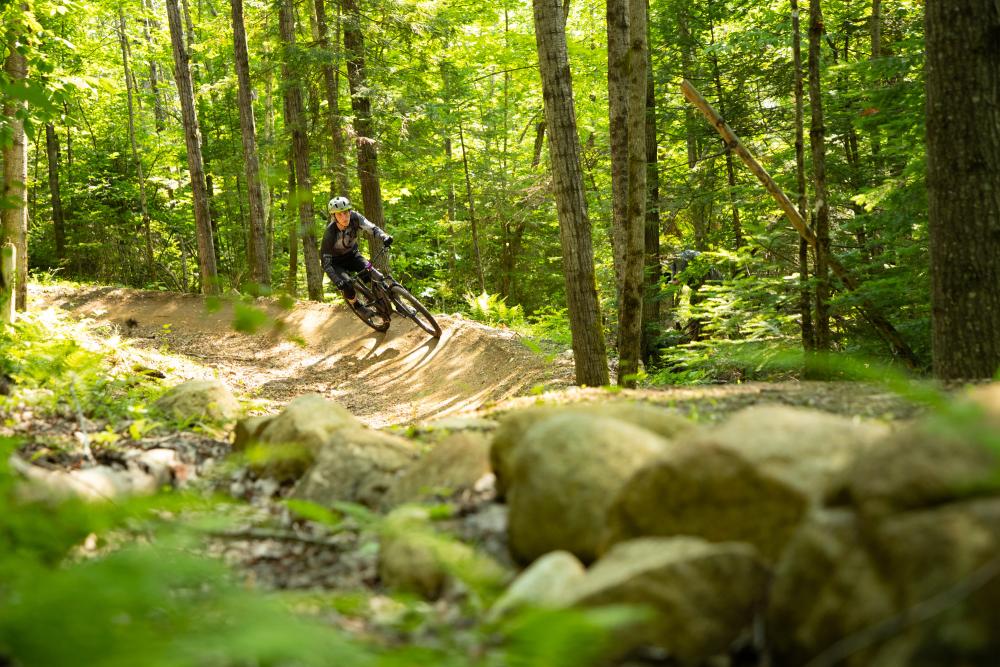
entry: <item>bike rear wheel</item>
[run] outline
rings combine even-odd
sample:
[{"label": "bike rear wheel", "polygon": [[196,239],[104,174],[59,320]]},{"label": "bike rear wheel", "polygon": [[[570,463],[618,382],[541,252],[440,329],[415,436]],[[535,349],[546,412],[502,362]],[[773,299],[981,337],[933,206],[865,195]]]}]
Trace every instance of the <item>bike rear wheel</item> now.
[{"label": "bike rear wheel", "polygon": [[350,308],[358,318],[367,325],[378,332],[384,332],[388,330],[390,323],[390,319],[380,306],[378,300],[370,289],[359,281],[355,281],[354,285],[356,293],[356,303],[360,304],[363,309],[368,309],[368,314],[354,307]]},{"label": "bike rear wheel", "polygon": [[401,285],[395,283],[390,289],[390,295],[399,312],[416,323],[420,328],[435,338],[440,338],[442,330],[432,315],[422,303]]}]

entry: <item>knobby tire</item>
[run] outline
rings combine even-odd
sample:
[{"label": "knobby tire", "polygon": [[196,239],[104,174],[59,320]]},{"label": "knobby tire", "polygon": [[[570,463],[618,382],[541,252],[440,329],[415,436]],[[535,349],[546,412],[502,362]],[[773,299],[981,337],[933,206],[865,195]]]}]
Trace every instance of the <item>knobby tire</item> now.
[{"label": "knobby tire", "polygon": [[391,298],[403,312],[401,314],[415,322],[421,329],[435,338],[440,338],[442,330],[432,315],[422,303],[401,285],[395,284],[390,287]]}]

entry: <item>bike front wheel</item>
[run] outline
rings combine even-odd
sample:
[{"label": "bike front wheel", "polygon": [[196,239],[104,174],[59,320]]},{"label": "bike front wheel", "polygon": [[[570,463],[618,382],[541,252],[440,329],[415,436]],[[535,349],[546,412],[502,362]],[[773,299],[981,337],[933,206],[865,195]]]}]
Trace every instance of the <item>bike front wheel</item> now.
[{"label": "bike front wheel", "polygon": [[423,330],[435,338],[440,338],[442,330],[432,315],[422,303],[401,285],[395,283],[390,290],[391,299],[400,313],[413,321]]}]

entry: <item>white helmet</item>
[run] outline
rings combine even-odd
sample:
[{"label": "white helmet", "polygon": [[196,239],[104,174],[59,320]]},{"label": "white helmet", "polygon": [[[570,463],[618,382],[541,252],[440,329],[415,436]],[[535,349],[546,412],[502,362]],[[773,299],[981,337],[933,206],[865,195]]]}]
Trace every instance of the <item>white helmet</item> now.
[{"label": "white helmet", "polygon": [[338,196],[331,199],[328,203],[328,211],[332,216],[335,212],[348,211],[352,208],[349,199],[344,196]]}]

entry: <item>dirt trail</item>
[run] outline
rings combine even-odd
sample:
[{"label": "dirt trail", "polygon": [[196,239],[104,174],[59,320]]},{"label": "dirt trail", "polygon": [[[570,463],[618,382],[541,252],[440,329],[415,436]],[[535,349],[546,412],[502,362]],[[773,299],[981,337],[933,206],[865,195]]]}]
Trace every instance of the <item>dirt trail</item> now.
[{"label": "dirt trail", "polygon": [[217,376],[235,390],[262,399],[262,409],[271,412],[305,393],[318,393],[338,402],[372,427],[431,420],[473,410],[527,392],[539,384],[554,390],[572,383],[572,362],[564,357],[549,361],[525,347],[512,332],[495,329],[456,316],[436,316],[443,329],[442,337],[435,341],[408,321],[394,319],[388,332],[380,335],[363,324],[342,304],[297,303],[290,311],[264,300],[257,304],[280,324],[263,334],[247,335],[233,330],[234,306],[223,299],[221,307],[210,313],[204,298],[196,295],[111,288],[74,288],[32,286],[31,302],[36,309],[56,306],[75,315],[113,323],[136,347],[168,350],[197,362],[177,371],[190,379]]}]

